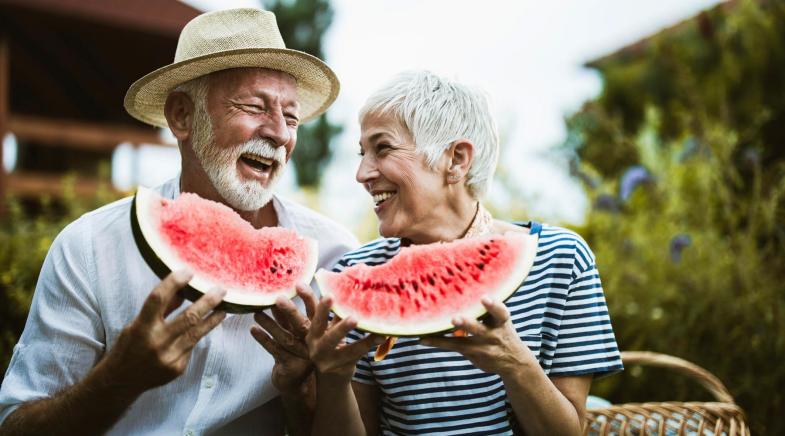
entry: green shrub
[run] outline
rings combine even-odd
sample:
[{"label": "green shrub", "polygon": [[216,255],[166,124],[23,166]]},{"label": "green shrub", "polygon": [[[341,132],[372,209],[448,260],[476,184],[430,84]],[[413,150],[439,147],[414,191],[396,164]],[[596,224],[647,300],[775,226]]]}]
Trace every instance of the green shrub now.
[{"label": "green shrub", "polygon": [[42,263],[51,243],[58,233],[69,223],[85,212],[117,198],[118,194],[109,190],[107,182],[102,182],[93,197],[77,196],[73,189],[75,184],[72,176],[64,179],[64,195],[57,199],[43,198],[31,205],[12,198],[7,199],[6,204],[7,209],[6,214],[0,217],[0,367],[4,375],[15,344],[24,326]]},{"label": "green shrub", "polygon": [[[745,154],[736,134],[718,125],[708,129],[696,147],[695,140],[660,144],[650,132],[657,127],[657,110],[648,110],[648,129],[633,141],[650,176],[639,182],[625,201],[618,196],[622,180],[603,180],[594,175],[595,187],[588,190],[595,203],[580,233],[586,237],[596,255],[618,341],[622,350],[648,350],[674,355],[694,362],[720,377],[749,418],[754,434],[784,434],[785,426],[777,417],[785,407],[785,365],[785,251],[785,202],[785,164],[780,163],[764,177],[761,161],[750,147]],[[594,392],[615,402],[710,400],[710,396],[694,382],[666,375],[663,371],[643,368],[596,383]],[[740,154],[748,157],[740,163],[734,159]]]}]

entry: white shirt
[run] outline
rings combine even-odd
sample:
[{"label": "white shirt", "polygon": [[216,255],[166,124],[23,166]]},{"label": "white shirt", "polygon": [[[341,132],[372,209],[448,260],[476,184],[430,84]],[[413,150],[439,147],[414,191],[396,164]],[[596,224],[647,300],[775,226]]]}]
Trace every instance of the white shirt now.
[{"label": "white shirt", "polygon": [[[23,402],[47,397],[83,379],[105,353],[113,347],[123,327],[137,316],[147,295],[160,280],[147,265],[135,245],[130,224],[131,198],[125,198],[86,214],[67,226],[53,242],[41,271],[24,331],[16,346],[0,392],[0,423]],[[270,375],[275,360],[248,333],[254,322],[251,314],[229,316],[196,345],[185,373],[166,385],[147,391],[138,398],[108,434],[157,434],[174,435],[223,434],[238,435],[283,434],[283,416],[278,393],[272,385]],[[319,245],[319,267],[331,267],[342,254],[356,247],[357,242],[353,235],[338,224],[304,207],[275,196],[273,202],[280,225],[317,240]],[[173,179],[157,189],[162,196],[173,199],[179,195],[179,179]]]}]

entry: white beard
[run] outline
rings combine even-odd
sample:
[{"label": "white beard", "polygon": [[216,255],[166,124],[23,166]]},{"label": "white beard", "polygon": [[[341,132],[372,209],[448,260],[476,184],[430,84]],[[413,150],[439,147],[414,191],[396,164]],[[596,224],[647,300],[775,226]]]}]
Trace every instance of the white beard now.
[{"label": "white beard", "polygon": [[[257,210],[265,205],[272,199],[273,189],[281,176],[286,163],[286,150],[284,146],[274,147],[271,141],[259,138],[255,138],[230,148],[224,148],[216,147],[213,140],[212,126],[208,114],[201,108],[195,108],[192,147],[210,181],[222,198],[233,208],[240,211],[248,211]],[[247,153],[251,153],[275,161],[268,180],[267,187],[261,185],[258,181],[242,179],[237,168],[237,162],[241,155]]]}]

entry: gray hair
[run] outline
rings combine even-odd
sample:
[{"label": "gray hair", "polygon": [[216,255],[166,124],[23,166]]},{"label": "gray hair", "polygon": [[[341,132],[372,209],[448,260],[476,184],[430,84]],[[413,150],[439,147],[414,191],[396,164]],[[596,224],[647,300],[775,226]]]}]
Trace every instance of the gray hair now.
[{"label": "gray hair", "polygon": [[207,98],[209,90],[209,75],[203,75],[177,86],[172,92],[182,92],[189,96],[194,105],[194,113],[192,121],[192,135],[205,141],[209,144],[213,139],[213,134],[212,123],[207,111]]},{"label": "gray hair", "polygon": [[437,75],[428,71],[408,71],[395,76],[392,81],[372,94],[361,109],[359,115],[360,122],[370,114],[381,114],[394,116],[412,134],[417,151],[425,156],[429,166],[433,167],[452,142],[463,138],[468,139],[474,146],[473,161],[467,175],[466,185],[472,197],[479,199],[487,190],[496,168],[499,155],[499,139],[496,124],[491,113],[487,95],[481,90]]}]

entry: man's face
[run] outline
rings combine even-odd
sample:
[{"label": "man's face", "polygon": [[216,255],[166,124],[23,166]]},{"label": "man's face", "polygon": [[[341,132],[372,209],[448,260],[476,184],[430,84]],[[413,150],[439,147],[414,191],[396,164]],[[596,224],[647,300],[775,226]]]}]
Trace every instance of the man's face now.
[{"label": "man's face", "polygon": [[299,113],[298,109],[296,83],[294,78],[283,72],[258,68],[244,68],[223,71],[210,75],[206,106],[196,101],[191,141],[194,152],[216,190],[229,205],[238,210],[246,211],[259,209],[271,200],[274,185],[279,179],[295,145]]}]

